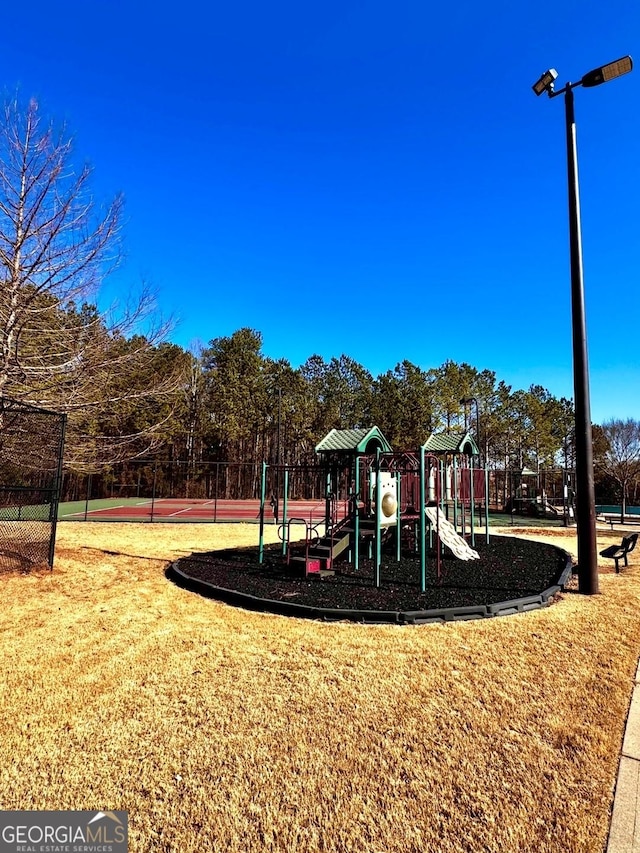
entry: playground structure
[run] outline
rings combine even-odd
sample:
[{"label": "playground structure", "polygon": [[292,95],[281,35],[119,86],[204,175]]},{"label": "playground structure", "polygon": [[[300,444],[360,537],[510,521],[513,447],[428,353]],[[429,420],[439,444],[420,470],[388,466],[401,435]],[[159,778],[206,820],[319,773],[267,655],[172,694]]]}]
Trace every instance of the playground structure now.
[{"label": "playground structure", "polygon": [[[383,546],[399,562],[404,552],[419,557],[421,592],[427,587],[427,559],[432,552],[435,556],[435,575],[440,580],[445,545],[459,560],[479,559],[474,550],[478,507],[484,511],[485,540],[489,541],[488,506],[488,472],[474,467],[474,458],[478,458],[478,449],[471,435],[434,434],[416,451],[394,452],[378,428],[333,430],[315,447],[321,462],[313,473],[325,480],[324,500],[306,517],[289,514],[289,483],[293,466],[270,466],[263,462],[260,507],[259,562],[264,558],[264,526],[269,506],[274,512],[282,543],[282,557],[290,567],[299,566],[306,577],[333,574],[339,566],[340,559],[347,559],[357,571],[363,559],[373,560],[375,585],[379,588],[381,582]],[[300,526],[304,527],[302,547],[291,545]]]},{"label": "playground structure", "polygon": [[506,497],[504,505],[505,513],[525,515],[541,518],[563,520],[566,526],[575,523],[575,471],[567,469],[536,472],[525,467],[520,470],[504,471]]}]

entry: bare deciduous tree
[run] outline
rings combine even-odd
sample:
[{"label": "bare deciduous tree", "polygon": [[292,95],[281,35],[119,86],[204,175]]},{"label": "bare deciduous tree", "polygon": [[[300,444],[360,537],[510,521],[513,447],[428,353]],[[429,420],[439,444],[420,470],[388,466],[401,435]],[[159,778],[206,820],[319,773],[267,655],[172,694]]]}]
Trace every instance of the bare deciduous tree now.
[{"label": "bare deciduous tree", "polygon": [[631,419],[626,420],[611,420],[601,425],[601,431],[606,441],[606,449],[598,455],[596,463],[598,468],[616,483],[621,497],[621,517],[624,521],[630,486],[640,478],[640,423]]},{"label": "bare deciduous tree", "polygon": [[[5,105],[0,130],[0,395],[69,413],[69,454],[76,465],[102,463],[132,452],[132,440],[137,449],[154,440],[159,425],[146,423],[142,429],[124,434],[99,435],[93,421],[120,406],[131,406],[145,399],[170,398],[182,382],[182,359],[171,365],[162,357],[163,373],[153,370],[167,327],[153,321],[155,303],[147,288],[117,310],[102,312],[96,308],[96,298],[104,277],[116,267],[120,256],[122,198],[117,196],[107,208],[99,209],[90,192],[91,167],[74,168],[71,140],[65,130],[40,117],[37,101],[32,100],[23,108],[16,98]],[[161,418],[167,417],[166,407],[156,407]]]}]

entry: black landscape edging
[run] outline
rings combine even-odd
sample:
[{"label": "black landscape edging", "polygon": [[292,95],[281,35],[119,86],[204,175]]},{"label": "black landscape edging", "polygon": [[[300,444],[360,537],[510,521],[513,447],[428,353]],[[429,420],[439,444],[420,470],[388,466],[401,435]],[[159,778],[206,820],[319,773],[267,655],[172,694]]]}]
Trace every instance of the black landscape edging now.
[{"label": "black landscape edging", "polygon": [[166,573],[168,578],[186,588],[222,602],[242,607],[248,610],[327,621],[345,621],[392,623],[398,623],[399,611],[373,611],[349,609],[322,608],[274,599],[266,599],[238,591],[216,586],[208,582],[190,576],[178,568],[179,560],[170,565]]},{"label": "black landscape edging", "polygon": [[574,571],[574,569],[571,555],[567,552],[562,549],[557,549],[565,555],[566,560],[565,567],[558,580],[558,584],[563,587],[568,581],[571,577]]},{"label": "black landscape edging", "polygon": [[219,601],[253,611],[325,621],[349,621],[370,624],[386,624],[413,625],[482,619],[528,612],[548,606],[552,598],[563,589],[572,573],[572,557],[561,548],[556,549],[565,556],[566,563],[557,583],[538,594],[485,605],[477,605],[413,611],[384,611],[349,609],[325,608],[257,597],[251,594],[216,586],[206,581],[192,577],[178,567],[181,560],[174,561],[167,569],[166,576],[182,587]]}]

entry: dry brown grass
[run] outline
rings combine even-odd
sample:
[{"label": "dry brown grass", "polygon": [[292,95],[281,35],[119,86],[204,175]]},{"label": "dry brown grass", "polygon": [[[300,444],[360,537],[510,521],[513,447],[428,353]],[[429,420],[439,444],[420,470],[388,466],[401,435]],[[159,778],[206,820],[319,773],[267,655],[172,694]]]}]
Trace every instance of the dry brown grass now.
[{"label": "dry brown grass", "polygon": [[[257,528],[243,525],[142,525],[60,524],[55,572],[4,576],[0,631],[2,737],[0,747],[0,805],[6,809],[128,809],[132,851],[357,851],[361,853],[404,851],[601,851],[605,842],[615,774],[640,643],[640,557],[620,576],[603,566],[600,595],[588,598],[568,592],[551,608],[515,617],[419,628],[318,623],[250,613],[200,598],[169,583],[164,576],[165,561],[187,552],[240,542],[255,543]],[[552,540],[575,552],[575,540],[560,531]],[[599,548],[621,537],[604,533]]]}]

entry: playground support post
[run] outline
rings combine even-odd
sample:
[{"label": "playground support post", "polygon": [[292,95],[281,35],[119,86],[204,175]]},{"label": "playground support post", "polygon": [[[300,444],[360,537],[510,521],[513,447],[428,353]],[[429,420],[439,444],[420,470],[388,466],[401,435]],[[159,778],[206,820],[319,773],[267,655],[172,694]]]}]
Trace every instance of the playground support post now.
[{"label": "playground support post", "polygon": [[279,513],[280,471],[281,447],[281,413],[282,391],[281,387],[278,387],[278,399],[277,422],[276,464],[276,477],[275,498],[276,500],[275,515],[276,524],[280,519]]},{"label": "playground support post", "polygon": [[423,594],[426,590],[426,516],[425,509],[426,505],[425,492],[425,479],[426,475],[425,468],[425,453],[424,446],[420,446],[420,451],[420,568],[421,590]]},{"label": "playground support post", "polygon": [[264,517],[266,497],[266,480],[267,464],[264,460],[262,464],[261,489],[259,527],[259,564],[263,564],[264,550]]},{"label": "playground support post", "polygon": [[282,555],[286,556],[288,548],[287,523],[289,478],[289,470],[285,467],[284,476],[284,487],[282,507],[282,515],[281,519],[282,529]]},{"label": "playground support post", "polygon": [[484,471],[485,487],[485,541],[488,545],[490,541],[489,524],[489,473],[487,468],[485,467]]},{"label": "playground support post", "polygon": [[453,508],[453,524],[457,531],[458,528],[458,517],[459,513],[458,502],[458,485],[459,479],[458,472],[457,457],[454,455],[453,464],[453,470],[452,475],[455,486]]},{"label": "playground support post", "polygon": [[331,523],[331,496],[333,492],[333,469],[329,469],[326,474],[325,481],[325,535],[329,531]]},{"label": "playground support post", "polygon": [[376,448],[375,471],[376,476],[375,497],[375,584],[376,588],[380,588],[381,543],[382,533],[380,519],[381,515],[382,497],[382,491],[380,487],[380,448]]},{"label": "playground support post", "polygon": [[475,510],[474,477],[473,456],[470,456],[469,475],[470,518],[471,536],[471,543],[472,547],[475,547]]},{"label": "playground support post", "polygon": [[360,460],[357,456],[355,460],[354,483],[354,502],[353,506],[354,518],[354,568],[357,572],[359,568],[359,546],[360,524],[359,502],[360,496]]},{"label": "playground support post", "polygon": [[396,558],[399,563],[401,559],[401,484],[401,476],[398,471],[396,474],[396,494],[397,498],[396,515]]}]

